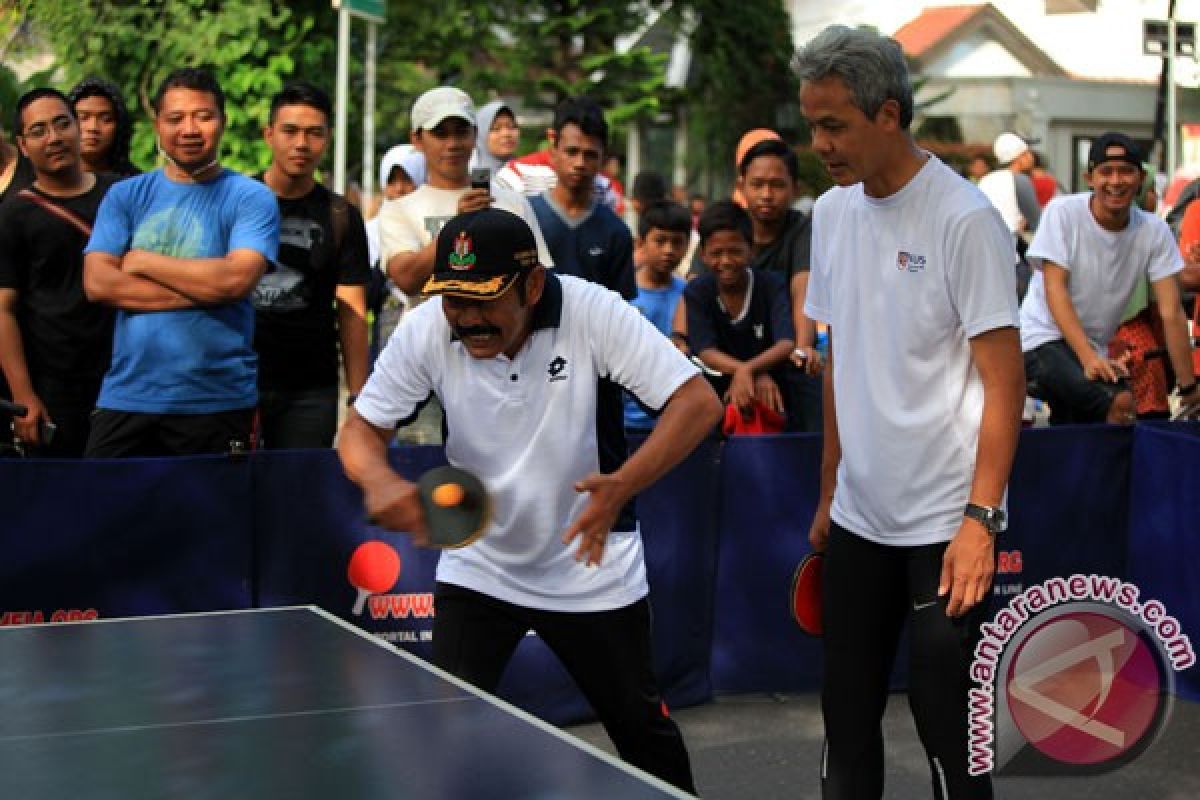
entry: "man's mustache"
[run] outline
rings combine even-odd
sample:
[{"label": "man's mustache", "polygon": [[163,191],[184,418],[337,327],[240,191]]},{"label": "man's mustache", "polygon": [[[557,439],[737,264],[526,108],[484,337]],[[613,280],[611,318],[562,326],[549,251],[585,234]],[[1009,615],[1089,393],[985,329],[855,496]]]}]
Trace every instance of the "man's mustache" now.
[{"label": "man's mustache", "polygon": [[465,327],[457,326],[453,329],[456,335],[459,339],[474,336],[501,335],[501,330],[494,326],[484,325],[479,325],[475,326],[467,326]]}]

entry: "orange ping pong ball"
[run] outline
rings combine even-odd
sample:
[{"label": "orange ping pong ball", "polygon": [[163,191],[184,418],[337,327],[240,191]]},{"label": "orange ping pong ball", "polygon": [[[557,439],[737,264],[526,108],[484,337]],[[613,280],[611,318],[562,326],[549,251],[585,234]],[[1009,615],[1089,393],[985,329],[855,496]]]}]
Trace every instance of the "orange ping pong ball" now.
[{"label": "orange ping pong ball", "polygon": [[440,485],[433,489],[431,493],[431,499],[437,506],[445,508],[457,506],[464,500],[465,494],[463,487],[456,483],[448,482]]}]

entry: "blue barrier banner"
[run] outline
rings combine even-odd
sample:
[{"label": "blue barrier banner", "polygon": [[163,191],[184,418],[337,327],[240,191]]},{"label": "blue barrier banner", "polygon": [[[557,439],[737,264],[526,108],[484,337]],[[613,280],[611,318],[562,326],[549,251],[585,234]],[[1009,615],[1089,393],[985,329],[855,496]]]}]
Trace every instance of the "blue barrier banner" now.
[{"label": "blue barrier banner", "polygon": [[821,437],[811,434],[792,435],[731,437],[724,447],[720,469],[719,558],[716,582],[712,662],[713,689],[720,692],[809,691],[818,687],[821,673],[821,643],[800,632],[790,615],[789,595],[793,570],[809,549],[808,532],[818,498]]},{"label": "blue barrier banner", "polygon": [[135,459],[103,462],[0,459],[0,507],[3,512],[0,539],[0,625],[243,608],[251,606],[251,568],[250,471],[245,462],[234,462],[224,457],[191,457],[175,459]]},{"label": "blue barrier banner", "polygon": [[[257,452],[238,462],[222,457],[96,461],[0,460],[0,625],[313,603],[426,658],[431,653],[435,552],[412,547],[407,537],[368,524],[359,490],[344,476],[334,451]],[[792,570],[808,549],[807,532],[816,505],[821,441],[815,434],[709,440],[639,499],[654,618],[656,668],[667,702],[678,707],[705,701],[715,692],[812,691],[821,685],[821,643],[802,635],[790,618],[788,600]],[[994,610],[1017,592],[1052,577],[1092,573],[1131,580],[1181,622],[1185,634],[1200,637],[1199,545],[1194,534],[1200,527],[1200,424],[1089,426],[1024,431],[1009,490],[1010,531],[999,538]],[[552,654],[532,635],[521,644],[502,685],[503,696],[556,723],[584,719],[591,711]],[[440,447],[404,447],[390,452],[395,467],[410,480],[445,461]],[[364,575],[350,568],[363,544],[383,550],[397,562],[396,576]],[[1200,679],[1194,669],[1180,675],[1179,693],[1200,701]],[[905,659],[902,651],[893,680],[903,685]]]},{"label": "blue barrier banner", "polygon": [[1010,515],[1009,530],[997,538],[998,561],[993,606],[999,608],[1007,597],[1048,578],[1079,573],[1122,577],[1126,574],[1125,541],[1129,518],[1130,473],[1133,427],[1097,425],[1031,429],[1021,435],[1011,478],[1008,501]]},{"label": "blue barrier banner", "polygon": [[[359,490],[344,475],[333,451],[297,451],[257,454],[254,459],[257,584],[260,606],[314,603],[372,633],[426,658],[430,657],[435,608],[432,597],[438,552],[412,546],[407,535],[385,531],[367,523]],[[707,443],[638,499],[651,583],[657,672],[669,705],[685,706],[703,702],[711,697],[708,675],[712,591],[716,549],[715,498],[717,444]],[[590,718],[591,710],[552,653],[532,635],[517,649],[499,694],[554,723]],[[399,578],[389,586],[361,592],[350,580],[351,563],[357,548],[367,541],[391,549],[400,562]],[[392,465],[409,480],[446,461],[440,447],[404,447],[391,450]]]},{"label": "blue barrier banner", "polygon": [[[256,569],[257,605],[268,607],[313,603],[370,632],[428,659],[431,654],[434,576],[438,552],[413,546],[408,535],[384,530],[368,523],[360,491],[344,474],[334,450],[260,452],[252,458],[255,489],[253,513],[257,535]],[[385,586],[371,582],[360,591],[351,581],[351,563],[358,548],[369,541],[398,563],[397,577]],[[404,447],[390,450],[393,465],[406,479],[415,480],[424,472],[446,462],[440,447]]]},{"label": "blue barrier banner", "polygon": [[[721,474],[720,553],[713,652],[713,680],[716,691],[813,691],[820,687],[821,655],[819,642],[800,633],[790,618],[787,602],[793,568],[809,550],[807,536],[819,492],[820,437],[812,435],[732,437],[724,450]],[[992,605],[998,610],[1009,596],[1042,579],[1081,572],[1117,576],[1125,575],[1125,533],[1129,515],[1129,463],[1133,430],[1125,428],[1092,426],[1023,431],[1009,490],[1010,530],[997,540],[997,572]],[[901,641],[891,682],[895,689],[906,685],[908,644]]]},{"label": "blue barrier banner", "polygon": [[[1142,604],[1152,599],[1160,602],[1168,615],[1178,620],[1183,634],[1190,638],[1194,649],[1200,646],[1200,516],[1200,428],[1162,428],[1154,426],[1138,426],[1134,442],[1132,463],[1133,485],[1128,544],[1129,580],[1141,589]],[[1176,693],[1193,701],[1200,701],[1200,667],[1194,666],[1178,674]]]}]

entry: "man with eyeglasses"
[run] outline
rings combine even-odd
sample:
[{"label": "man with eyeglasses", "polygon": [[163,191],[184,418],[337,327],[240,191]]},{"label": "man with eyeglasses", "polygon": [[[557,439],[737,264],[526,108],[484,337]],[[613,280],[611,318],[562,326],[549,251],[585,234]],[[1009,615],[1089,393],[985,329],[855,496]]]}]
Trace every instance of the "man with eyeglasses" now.
[{"label": "man with eyeglasses", "polygon": [[86,452],[91,458],[235,452],[249,447],[257,399],[257,360],[253,345],[254,309],[248,297],[279,248],[279,210],[273,194],[263,184],[220,166],[219,149],[225,122],[223,90],[205,69],[183,68],[169,74],[154,97],[154,128],[165,167],[118,183],[102,203],[84,259],[84,286],[89,298],[117,308],[112,364],[104,378]]},{"label": "man with eyeglasses", "polygon": [[111,175],[96,175],[82,169],[79,126],[67,98],[55,89],[37,88],[23,95],[16,104],[15,127],[17,145],[34,170],[34,181],[0,206],[0,365],[11,388],[14,401],[28,409],[26,414],[13,420],[14,433],[25,455],[74,458],[82,455],[89,431],[89,421],[110,356],[113,311],[88,301],[82,289],[83,251],[102,198],[116,179]]}]

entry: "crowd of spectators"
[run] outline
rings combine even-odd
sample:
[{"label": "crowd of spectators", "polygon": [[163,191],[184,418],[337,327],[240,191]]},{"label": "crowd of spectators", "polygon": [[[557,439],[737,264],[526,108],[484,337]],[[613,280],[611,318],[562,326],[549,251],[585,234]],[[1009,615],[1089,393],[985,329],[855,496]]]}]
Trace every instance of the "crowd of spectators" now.
[{"label": "crowd of spectators", "polygon": [[[132,119],[118,88],[90,78],[63,94],[49,87],[28,92],[13,108],[13,144],[0,140],[0,358],[7,396],[25,412],[12,414],[12,450],[46,456],[150,455],[331,446],[343,397],[353,401],[380,350],[421,296],[432,267],[436,234],[454,216],[494,205],[522,216],[534,231],[541,263],[619,292],[701,367],[730,408],[724,427],[730,433],[821,430],[821,374],[825,367],[824,331],[803,313],[811,248],[810,215],[799,209],[799,167],[794,149],[768,128],[748,131],[735,151],[733,199],[711,203],[647,169],[623,183],[620,158],[611,151],[604,109],[587,97],[570,97],[556,108],[542,148],[520,155],[518,111],[503,99],[477,107],[464,91],[443,85],[421,95],[412,107],[410,141],[387,150],[379,166],[382,206],[366,222],[357,205],[321,185],[317,175],[331,137],[331,103],[322,89],[291,84],[273,98],[263,134],[273,157],[264,174],[244,177],[218,163],[225,113],[222,88],[205,70],[183,69],[172,72],[153,97],[154,127],[163,166],[141,175],[129,159]],[[1006,131],[993,143],[994,163],[978,157],[967,169],[1011,231],[1031,403],[1048,403],[1052,422],[1129,421],[1196,404],[1194,365],[1183,301],[1200,286],[1200,204],[1183,212],[1179,244],[1155,215],[1144,156],[1133,141],[1116,133],[1098,139],[1087,165],[1091,192],[1067,196],[1027,139]],[[645,433],[655,422],[638,398],[604,386],[612,424]],[[401,442],[440,442],[443,422],[435,400],[399,428]]]}]

